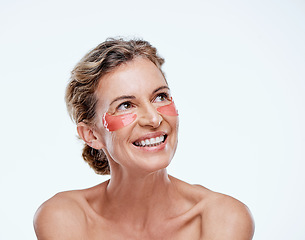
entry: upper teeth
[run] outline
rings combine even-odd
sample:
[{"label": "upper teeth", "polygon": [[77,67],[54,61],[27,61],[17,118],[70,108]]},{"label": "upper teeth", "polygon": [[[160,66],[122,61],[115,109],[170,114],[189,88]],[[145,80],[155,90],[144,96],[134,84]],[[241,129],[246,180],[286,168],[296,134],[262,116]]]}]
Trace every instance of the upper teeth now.
[{"label": "upper teeth", "polygon": [[164,135],[162,135],[162,136],[154,138],[146,139],[139,142],[135,142],[135,145],[138,146],[154,146],[159,144],[163,142],[164,140]]}]

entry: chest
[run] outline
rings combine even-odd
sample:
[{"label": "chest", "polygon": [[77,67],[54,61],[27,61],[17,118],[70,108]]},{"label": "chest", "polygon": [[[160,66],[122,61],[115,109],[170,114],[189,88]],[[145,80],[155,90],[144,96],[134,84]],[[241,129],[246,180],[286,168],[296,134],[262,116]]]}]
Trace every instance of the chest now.
[{"label": "chest", "polygon": [[153,223],[141,226],[130,223],[121,223],[117,221],[108,221],[104,219],[95,221],[88,224],[87,229],[88,239],[97,240],[97,239],[118,240],[122,239],[127,240],[158,240],[162,239],[171,240],[183,240],[188,239],[197,240],[201,239],[201,235],[202,223],[201,218],[198,216],[191,219],[184,220],[178,218],[165,221],[157,221]]}]

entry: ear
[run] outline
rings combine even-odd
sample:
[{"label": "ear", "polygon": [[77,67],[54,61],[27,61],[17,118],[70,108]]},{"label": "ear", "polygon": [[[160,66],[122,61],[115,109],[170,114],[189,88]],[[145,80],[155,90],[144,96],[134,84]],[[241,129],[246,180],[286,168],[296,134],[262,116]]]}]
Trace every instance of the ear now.
[{"label": "ear", "polygon": [[79,136],[83,139],[86,144],[95,149],[101,149],[105,146],[104,145],[101,141],[97,135],[94,131],[92,127],[82,122],[81,122],[77,124],[77,131]]}]

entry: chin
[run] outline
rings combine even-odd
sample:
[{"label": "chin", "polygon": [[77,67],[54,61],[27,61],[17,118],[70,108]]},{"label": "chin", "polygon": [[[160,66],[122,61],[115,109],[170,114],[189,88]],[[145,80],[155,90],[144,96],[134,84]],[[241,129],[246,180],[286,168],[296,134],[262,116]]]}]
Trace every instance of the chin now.
[{"label": "chin", "polygon": [[173,158],[164,158],[156,156],[156,157],[147,158],[144,163],[143,161],[140,167],[142,169],[146,172],[152,173],[160,170],[165,169],[168,167],[171,162],[171,159]]}]

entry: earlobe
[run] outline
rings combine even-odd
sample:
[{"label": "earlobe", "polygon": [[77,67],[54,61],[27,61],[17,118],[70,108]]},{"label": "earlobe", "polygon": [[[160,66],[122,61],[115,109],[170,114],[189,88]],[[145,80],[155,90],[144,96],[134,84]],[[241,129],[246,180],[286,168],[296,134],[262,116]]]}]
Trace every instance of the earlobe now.
[{"label": "earlobe", "polygon": [[83,140],[86,144],[95,149],[102,149],[103,147],[103,145],[100,140],[96,135],[94,131],[91,126],[86,124],[82,122],[81,122],[77,124],[77,130],[78,134]]}]

